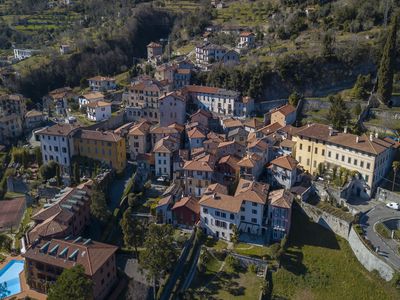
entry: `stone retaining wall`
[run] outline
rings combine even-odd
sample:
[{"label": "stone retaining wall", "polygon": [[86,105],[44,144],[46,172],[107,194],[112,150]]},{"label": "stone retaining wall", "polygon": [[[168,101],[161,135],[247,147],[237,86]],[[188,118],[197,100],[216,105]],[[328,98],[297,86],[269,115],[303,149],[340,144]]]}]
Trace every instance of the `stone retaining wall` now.
[{"label": "stone retaining wall", "polygon": [[351,228],[348,238],[348,242],[359,262],[370,272],[374,270],[378,271],[381,277],[387,281],[389,281],[392,279],[395,272],[391,266],[390,266],[380,258],[370,251],[370,250],[363,242],[353,228]]}]

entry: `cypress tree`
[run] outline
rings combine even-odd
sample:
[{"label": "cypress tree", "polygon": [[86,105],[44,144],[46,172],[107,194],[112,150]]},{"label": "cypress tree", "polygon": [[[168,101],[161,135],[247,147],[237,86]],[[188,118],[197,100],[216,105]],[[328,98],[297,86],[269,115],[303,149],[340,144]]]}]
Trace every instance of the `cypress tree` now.
[{"label": "cypress tree", "polygon": [[388,104],[391,98],[392,93],[394,70],[396,50],[396,42],[397,28],[398,18],[396,15],[393,20],[393,23],[388,35],[383,51],[379,69],[378,72],[378,88],[377,92],[382,101],[386,104]]}]

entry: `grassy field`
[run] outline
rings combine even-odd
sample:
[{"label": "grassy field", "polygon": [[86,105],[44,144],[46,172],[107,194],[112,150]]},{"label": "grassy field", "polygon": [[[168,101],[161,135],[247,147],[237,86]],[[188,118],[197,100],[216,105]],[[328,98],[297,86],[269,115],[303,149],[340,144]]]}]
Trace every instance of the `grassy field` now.
[{"label": "grassy field", "polygon": [[206,270],[202,273],[198,273],[192,282],[191,291],[195,298],[196,299],[238,299],[247,300],[258,299],[262,281],[256,274],[247,269],[243,268],[237,271],[233,271],[222,261],[212,256],[206,265]]},{"label": "grassy field", "polygon": [[383,281],[376,274],[368,272],[357,260],[347,242],[320,226],[309,221],[306,217],[295,210],[288,250],[282,261],[282,268],[273,274],[273,295],[282,299],[394,299],[400,299],[400,292],[389,283]]}]

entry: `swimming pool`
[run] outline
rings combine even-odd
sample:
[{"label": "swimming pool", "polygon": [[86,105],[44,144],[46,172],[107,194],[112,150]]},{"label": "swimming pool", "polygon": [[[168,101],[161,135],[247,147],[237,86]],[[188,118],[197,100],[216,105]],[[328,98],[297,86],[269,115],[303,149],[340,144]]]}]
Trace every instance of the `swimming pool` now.
[{"label": "swimming pool", "polygon": [[21,292],[21,288],[19,275],[22,270],[23,272],[24,266],[24,260],[11,260],[7,265],[0,270],[0,299],[11,296],[17,294]]}]

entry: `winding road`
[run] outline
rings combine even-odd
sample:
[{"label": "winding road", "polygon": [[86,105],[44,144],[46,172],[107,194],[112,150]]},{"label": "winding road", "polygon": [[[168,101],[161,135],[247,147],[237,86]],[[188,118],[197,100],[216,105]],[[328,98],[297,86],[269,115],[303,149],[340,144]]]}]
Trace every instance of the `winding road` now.
[{"label": "winding road", "polygon": [[400,219],[400,211],[398,211],[388,208],[383,204],[379,204],[372,209],[366,214],[361,218],[360,223],[364,230],[366,238],[371,241],[374,247],[379,247],[378,254],[382,257],[398,270],[400,270],[400,255],[398,251],[400,244],[394,241],[381,238],[375,230],[375,224],[389,219],[396,218]]}]

